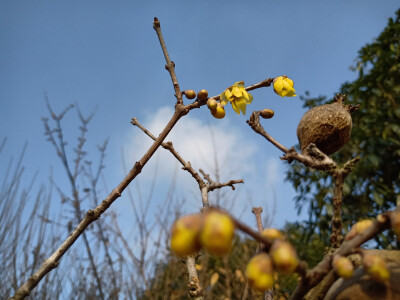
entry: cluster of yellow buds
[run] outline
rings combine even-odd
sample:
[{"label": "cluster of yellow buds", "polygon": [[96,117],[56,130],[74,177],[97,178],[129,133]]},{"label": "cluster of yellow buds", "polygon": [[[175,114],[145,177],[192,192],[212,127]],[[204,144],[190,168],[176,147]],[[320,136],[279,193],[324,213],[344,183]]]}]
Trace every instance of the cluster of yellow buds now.
[{"label": "cluster of yellow buds", "polygon": [[249,262],[246,268],[246,274],[250,286],[257,291],[266,291],[272,288],[274,284],[274,272],[277,270],[285,274],[289,274],[294,272],[299,264],[299,260],[295,250],[289,242],[285,241],[283,233],[276,229],[272,228],[267,228],[262,233],[263,236],[273,242],[268,254],[264,252],[255,255]]},{"label": "cluster of yellow buds", "polygon": [[190,255],[195,253],[203,247],[210,253],[220,256],[226,255],[231,250],[232,240],[233,240],[235,227],[233,221],[230,216],[222,212],[216,211],[211,211],[201,214],[194,214],[185,216],[179,219],[173,224],[171,232],[171,248],[175,254],[182,257]]}]

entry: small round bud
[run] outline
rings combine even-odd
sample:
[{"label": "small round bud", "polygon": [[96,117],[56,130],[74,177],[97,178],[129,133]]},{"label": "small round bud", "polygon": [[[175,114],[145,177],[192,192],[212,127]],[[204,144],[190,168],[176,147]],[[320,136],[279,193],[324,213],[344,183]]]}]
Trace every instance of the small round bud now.
[{"label": "small round bud", "polygon": [[202,100],[203,100],[207,99],[208,95],[208,91],[204,89],[203,89],[199,91],[197,95],[197,99],[201,101]]},{"label": "small round bud", "polygon": [[297,267],[299,263],[299,259],[298,258],[295,250],[291,244],[285,241],[277,240],[272,246],[269,253],[272,259],[274,264],[277,268],[279,270],[283,273],[288,274],[293,273]]},{"label": "small round bud", "polygon": [[225,255],[231,250],[232,242],[234,234],[234,224],[231,218],[227,214],[215,211],[212,211],[205,214],[204,219],[204,225],[201,231],[200,235],[200,239],[201,243],[207,251],[216,255],[221,256]]},{"label": "small round bud", "polygon": [[354,267],[351,261],[346,257],[339,256],[335,256],[333,260],[333,261],[332,265],[336,273],[341,277],[347,279],[352,277],[353,275]]},{"label": "small round bud", "polygon": [[260,111],[260,116],[265,119],[269,119],[273,117],[274,115],[274,111],[270,109],[264,109]]},{"label": "small round bud", "polygon": [[171,248],[175,254],[182,257],[187,256],[196,252],[200,250],[201,246],[199,240],[199,236],[203,221],[203,216],[200,214],[192,214],[183,217],[175,221],[172,227],[171,232]]},{"label": "small round bud", "polygon": [[272,240],[279,239],[284,239],[284,236],[282,232],[274,228],[265,228],[261,233],[261,235],[268,239]]},{"label": "small round bud", "polygon": [[367,273],[371,276],[372,279],[378,282],[383,282],[387,281],[390,277],[390,274],[386,263],[381,257],[369,254],[364,254],[363,259],[363,264],[365,268]]},{"label": "small round bud", "polygon": [[214,109],[216,110],[211,110],[211,113],[215,118],[220,119],[224,118],[225,116],[225,110],[222,104],[218,103],[216,108]]},{"label": "small round bud", "polygon": [[246,275],[248,279],[249,285],[254,289],[261,292],[266,291],[272,288],[274,283],[274,279],[273,268],[271,260],[269,256],[265,253],[261,253],[256,255],[251,259],[247,265],[246,270]]},{"label": "small round bud", "polygon": [[193,90],[185,90],[187,91],[183,91],[183,93],[186,97],[186,98],[190,99],[194,99],[196,96],[196,92]]},{"label": "small round bud", "polygon": [[207,102],[207,106],[211,111],[215,110],[218,104],[218,102],[213,98],[209,98]]},{"label": "small round bud", "polygon": [[363,221],[359,221],[353,225],[349,233],[347,234],[345,239],[348,240],[352,239],[354,237],[359,234],[363,233],[366,229],[373,225],[373,221],[371,220],[361,220]]}]

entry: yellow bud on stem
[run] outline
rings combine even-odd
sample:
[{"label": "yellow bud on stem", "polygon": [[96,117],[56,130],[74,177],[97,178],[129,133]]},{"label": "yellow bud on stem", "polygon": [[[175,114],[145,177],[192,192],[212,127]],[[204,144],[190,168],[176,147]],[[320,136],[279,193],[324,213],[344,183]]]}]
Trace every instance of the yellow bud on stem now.
[{"label": "yellow bud on stem", "polygon": [[201,246],[199,240],[199,236],[203,221],[203,216],[200,214],[192,214],[183,217],[175,221],[172,227],[171,232],[171,248],[175,254],[182,257],[190,255],[200,250]]},{"label": "yellow bud on stem", "polygon": [[201,243],[207,251],[213,254],[220,256],[226,255],[231,249],[234,232],[235,227],[233,221],[227,214],[220,212],[212,211],[205,214],[204,219],[204,225],[201,231],[200,235],[200,239]]},{"label": "yellow bud on stem", "polygon": [[382,283],[386,281],[390,278],[390,274],[386,263],[383,258],[374,255],[368,254],[364,254],[363,259],[363,264],[366,270],[366,271],[371,277],[374,280]]},{"label": "yellow bud on stem", "polygon": [[280,240],[276,240],[272,246],[269,253],[276,268],[283,273],[288,274],[293,273],[296,269],[299,263],[299,259],[298,258],[295,250],[291,244],[285,241]]},{"label": "yellow bud on stem", "polygon": [[351,261],[346,257],[339,256],[335,256],[333,260],[333,261],[332,265],[336,273],[341,277],[347,279],[352,277],[353,275],[354,267]]},{"label": "yellow bud on stem", "polygon": [[211,112],[212,116],[213,116],[218,119],[221,119],[225,117],[225,110],[222,104],[218,103],[215,109],[216,110],[211,110]]},{"label": "yellow bud on stem", "polygon": [[202,100],[203,100],[207,99],[208,95],[208,91],[204,89],[203,89],[199,91],[197,95],[197,99],[201,101]]},{"label": "yellow bud on stem", "polygon": [[190,99],[194,99],[196,96],[196,92],[193,90],[186,90],[181,93],[183,94],[187,97],[186,98]]},{"label": "yellow bud on stem", "polygon": [[256,255],[251,259],[247,265],[246,270],[246,275],[248,279],[249,285],[254,289],[261,292],[267,291],[273,287],[274,281],[273,267],[272,262],[269,256],[265,253],[261,253]]}]

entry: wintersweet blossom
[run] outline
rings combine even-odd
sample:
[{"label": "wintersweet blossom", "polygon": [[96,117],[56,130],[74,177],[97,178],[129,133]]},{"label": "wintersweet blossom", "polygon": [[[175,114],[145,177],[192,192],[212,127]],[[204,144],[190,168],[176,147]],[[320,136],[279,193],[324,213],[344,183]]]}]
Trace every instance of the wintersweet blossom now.
[{"label": "wintersweet blossom", "polygon": [[283,97],[289,97],[298,96],[295,94],[295,90],[293,87],[293,81],[286,76],[280,76],[276,78],[275,78],[273,82],[273,86],[275,93]]},{"label": "wintersweet blossom", "polygon": [[238,115],[239,113],[240,115],[240,110],[244,115],[246,112],[246,105],[250,104],[253,100],[253,96],[246,91],[245,89],[244,82],[240,81],[241,82],[237,82],[230,87],[225,90],[220,96],[220,100],[222,105],[226,105],[229,101],[231,103],[232,107]]}]

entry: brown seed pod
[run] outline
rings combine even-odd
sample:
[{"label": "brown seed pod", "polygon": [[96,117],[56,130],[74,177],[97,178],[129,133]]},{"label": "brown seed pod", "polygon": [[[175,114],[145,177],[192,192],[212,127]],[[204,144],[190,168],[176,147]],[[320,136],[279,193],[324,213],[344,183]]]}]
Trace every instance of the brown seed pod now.
[{"label": "brown seed pod", "polygon": [[350,112],[355,110],[357,107],[342,104],[344,97],[341,95],[337,95],[334,99],[335,103],[318,106],[311,109],[304,114],[297,128],[297,135],[302,152],[303,152],[310,143],[314,143],[318,149],[328,155],[332,154],[342,148],[350,139],[352,124]]}]

